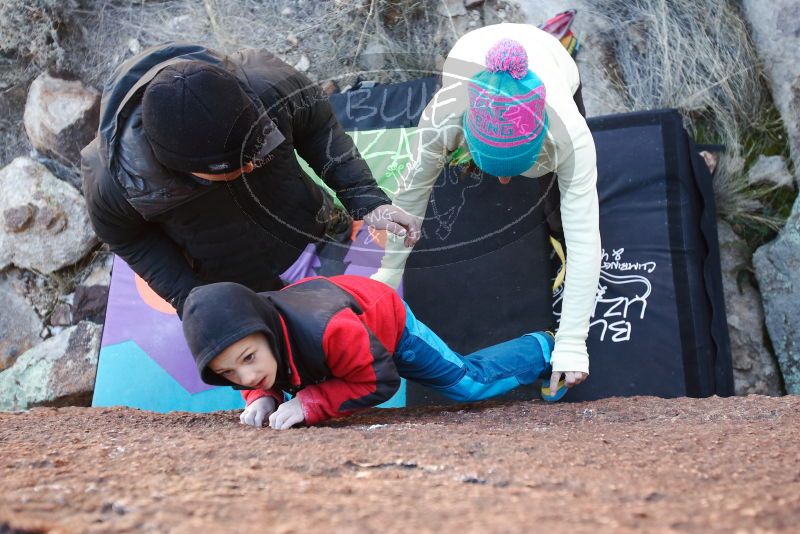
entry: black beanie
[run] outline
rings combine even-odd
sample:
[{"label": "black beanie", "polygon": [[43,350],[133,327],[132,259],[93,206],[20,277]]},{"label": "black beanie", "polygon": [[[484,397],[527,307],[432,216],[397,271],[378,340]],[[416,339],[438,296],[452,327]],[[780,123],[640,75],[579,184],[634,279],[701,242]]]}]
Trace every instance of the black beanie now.
[{"label": "black beanie", "polygon": [[168,168],[181,171],[219,174],[238,169],[255,157],[264,141],[263,131],[275,125],[265,114],[261,114],[232,74],[218,67],[199,61],[182,61],[167,66],[156,75],[145,90],[142,104],[143,128],[157,159]]}]

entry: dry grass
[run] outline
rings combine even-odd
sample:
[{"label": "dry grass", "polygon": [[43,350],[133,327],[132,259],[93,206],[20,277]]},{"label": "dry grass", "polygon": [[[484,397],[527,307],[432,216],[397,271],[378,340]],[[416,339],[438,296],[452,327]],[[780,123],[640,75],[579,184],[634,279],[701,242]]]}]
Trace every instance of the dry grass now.
[{"label": "dry grass", "polygon": [[[80,58],[80,77],[98,87],[107,78],[114,66],[140,48],[167,41],[179,39],[204,43],[218,50],[230,52],[243,47],[257,47],[269,49],[290,64],[296,64],[304,54],[312,63],[307,75],[316,81],[332,79],[347,83],[359,76],[384,82],[412,79],[435,72],[437,55],[444,56],[461,33],[450,18],[437,12],[441,0],[336,0],[321,2],[310,0],[175,0],[161,1],[115,0],[88,3],[86,7],[75,11],[76,20],[83,29],[72,42],[74,54]],[[503,0],[489,0],[487,9],[508,4]],[[292,34],[300,43],[294,47],[287,38]]]},{"label": "dry grass", "polygon": [[0,2],[0,56],[17,60],[32,70],[40,70],[44,68],[59,69],[68,68],[69,62],[63,43],[69,27],[71,18],[70,11],[78,6],[75,0],[26,0],[21,2],[9,1]]},{"label": "dry grass", "polygon": [[618,65],[618,82],[631,111],[667,107],[679,109],[685,118],[686,126],[698,141],[726,145],[714,178],[719,216],[775,229],[783,222],[781,211],[773,206],[775,190],[748,187],[745,178],[746,169],[760,153],[783,153],[786,149],[783,127],[774,109],[760,64],[746,25],[733,3],[727,0],[597,0],[596,6],[617,30],[616,54]]},{"label": "dry grass", "polygon": [[63,45],[70,18],[69,11],[76,6],[73,0],[35,0],[15,1],[0,1],[0,165],[4,165],[16,157],[28,153],[31,149],[22,122],[23,111],[29,84],[38,73],[47,68],[57,71],[69,68],[68,54]]},{"label": "dry grass", "polygon": [[[145,47],[171,40],[195,41],[228,53],[243,47],[267,48],[294,66],[304,55],[311,61],[307,75],[314,81],[335,80],[343,87],[359,78],[390,82],[417,78],[435,73],[437,55],[445,55],[460,33],[451,19],[438,13],[439,0],[227,0],[28,0],[24,2],[0,2],[0,166],[31,150],[21,121],[28,85],[44,68],[74,75],[87,83],[100,88],[118,64]],[[487,9],[506,4],[505,0],[487,0]]]}]

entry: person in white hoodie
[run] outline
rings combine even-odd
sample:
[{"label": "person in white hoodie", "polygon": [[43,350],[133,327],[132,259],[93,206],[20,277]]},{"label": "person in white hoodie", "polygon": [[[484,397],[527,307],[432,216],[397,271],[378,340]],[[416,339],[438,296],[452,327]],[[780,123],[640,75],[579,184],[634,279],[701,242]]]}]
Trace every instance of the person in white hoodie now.
[{"label": "person in white hoodie", "polygon": [[[555,37],[531,25],[504,23],[474,30],[460,38],[450,52],[443,66],[442,85],[422,114],[412,144],[412,159],[400,176],[394,203],[417,217],[424,217],[432,187],[443,168],[456,154],[461,160],[466,153],[481,171],[497,177],[502,185],[518,175],[524,178],[551,178],[555,172],[560,196],[560,213],[566,247],[566,275],[559,326],[552,355],[551,391],[555,392],[562,377],[570,388],[588,377],[589,363],[586,342],[599,279],[601,255],[595,145],[582,110],[578,69],[570,55]],[[389,237],[380,270],[371,277],[398,288],[410,248],[421,238],[418,232],[401,239]]]}]

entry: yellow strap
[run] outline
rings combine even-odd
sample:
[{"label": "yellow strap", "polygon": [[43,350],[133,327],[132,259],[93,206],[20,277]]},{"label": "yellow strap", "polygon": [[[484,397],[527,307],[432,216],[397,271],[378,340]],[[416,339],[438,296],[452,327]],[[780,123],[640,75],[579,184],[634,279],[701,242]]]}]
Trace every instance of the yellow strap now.
[{"label": "yellow strap", "polygon": [[552,288],[553,293],[563,284],[565,277],[565,272],[566,268],[564,251],[561,243],[552,236],[549,236],[550,242],[561,263],[560,267],[555,278]]}]

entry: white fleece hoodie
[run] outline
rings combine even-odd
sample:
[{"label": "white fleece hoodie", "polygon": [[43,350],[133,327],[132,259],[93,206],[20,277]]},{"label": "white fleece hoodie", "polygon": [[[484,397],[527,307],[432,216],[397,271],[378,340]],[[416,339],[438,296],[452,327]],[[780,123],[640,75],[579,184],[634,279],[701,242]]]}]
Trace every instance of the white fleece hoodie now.
[{"label": "white fleece hoodie", "polygon": [[[431,189],[451,154],[460,146],[466,148],[462,120],[468,104],[467,81],[485,67],[485,57],[490,48],[503,38],[514,39],[526,49],[529,67],[545,84],[549,130],[537,162],[521,176],[536,178],[556,171],[560,190],[562,223],[567,247],[567,264],[561,316],[552,359],[553,371],[589,371],[586,340],[599,279],[601,255],[598,214],[596,155],[592,136],[572,97],[579,87],[579,76],[576,64],[558,40],[549,34],[531,25],[504,23],[485,27],[469,32],[457,41],[444,63],[442,88],[436,93],[424,111],[411,141],[412,160],[400,176],[394,204],[421,218],[425,215]],[[398,288],[410,249],[404,248],[402,239],[390,236],[380,270],[371,277]]]}]

